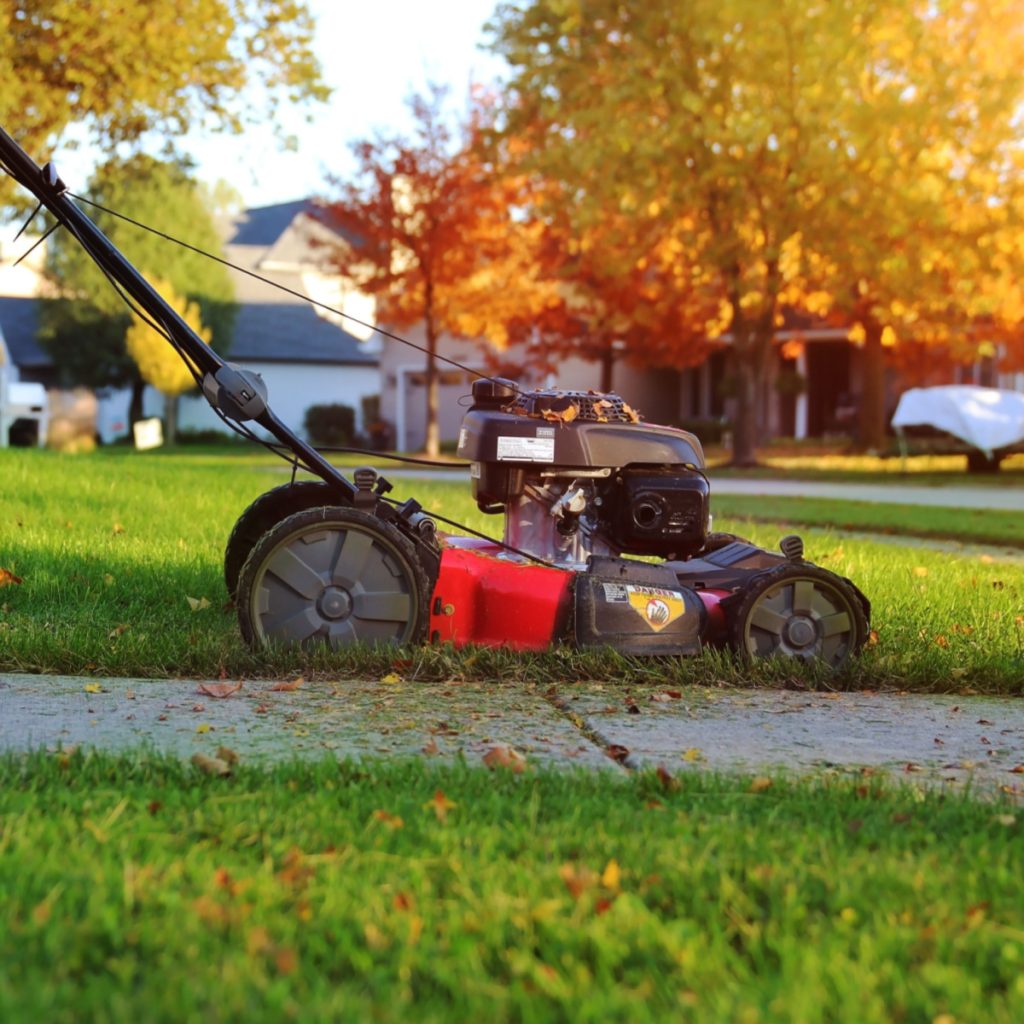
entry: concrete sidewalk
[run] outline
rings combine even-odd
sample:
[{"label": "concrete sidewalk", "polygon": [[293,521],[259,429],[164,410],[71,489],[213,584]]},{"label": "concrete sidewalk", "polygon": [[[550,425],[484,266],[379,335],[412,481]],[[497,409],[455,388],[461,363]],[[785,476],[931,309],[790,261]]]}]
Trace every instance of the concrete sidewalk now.
[{"label": "concrete sidewalk", "polygon": [[757,772],[886,774],[906,781],[1024,794],[1024,700],[895,694],[853,694],[689,689],[682,691],[582,683],[542,689],[527,685],[438,684],[365,682],[305,683],[293,691],[274,690],[272,681],[251,681],[223,700],[204,694],[196,681],[102,680],[84,678],[0,675],[0,751],[22,751],[79,745],[110,751],[147,749],[184,758],[230,746],[245,761],[258,763],[300,757],[393,757],[456,758],[477,764],[494,746],[510,746],[538,765],[621,771],[662,766],[673,773],[697,770]]}]

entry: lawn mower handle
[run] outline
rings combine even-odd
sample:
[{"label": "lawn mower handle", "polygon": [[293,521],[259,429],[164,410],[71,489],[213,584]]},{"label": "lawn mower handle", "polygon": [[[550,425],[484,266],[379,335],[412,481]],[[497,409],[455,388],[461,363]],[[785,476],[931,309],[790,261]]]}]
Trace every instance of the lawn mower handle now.
[{"label": "lawn mower handle", "polygon": [[326,483],[337,488],[350,500],[356,492],[356,486],[280,420],[265,402],[262,394],[254,394],[250,375],[224,360],[201,339],[72,200],[53,163],[40,167],[4,129],[0,126],[0,156],[7,171],[66,227],[100,268],[107,272],[148,315],[167,330],[182,355],[192,363],[204,378],[202,391],[210,404],[232,418],[255,421],[297,456]]}]

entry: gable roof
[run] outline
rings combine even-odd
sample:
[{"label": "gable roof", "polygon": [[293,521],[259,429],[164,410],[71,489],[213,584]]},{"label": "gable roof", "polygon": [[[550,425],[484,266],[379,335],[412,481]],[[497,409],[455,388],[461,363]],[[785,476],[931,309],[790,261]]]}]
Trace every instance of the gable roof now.
[{"label": "gable roof", "polygon": [[233,344],[226,357],[232,360],[301,363],[376,365],[379,361],[378,354],[367,350],[367,345],[337,325],[318,316],[310,304],[293,299],[279,302],[245,302],[238,305]]},{"label": "gable roof", "polygon": [[238,245],[268,247],[272,246],[288,228],[300,213],[314,214],[315,204],[309,199],[302,199],[291,202],[249,209],[242,212],[232,224],[233,232],[225,241],[230,245]]}]

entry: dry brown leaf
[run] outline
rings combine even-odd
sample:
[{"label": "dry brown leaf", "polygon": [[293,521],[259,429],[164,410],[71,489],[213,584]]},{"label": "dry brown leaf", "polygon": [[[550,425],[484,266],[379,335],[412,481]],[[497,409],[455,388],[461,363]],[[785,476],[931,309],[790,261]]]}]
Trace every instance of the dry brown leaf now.
[{"label": "dry brown leaf", "polygon": [[22,584],[23,579],[5,568],[0,567],[0,587],[18,585]]},{"label": "dry brown leaf", "polygon": [[130,628],[130,624],[125,623],[118,625],[108,633],[108,639],[114,639],[122,635]]},{"label": "dry brown leaf", "polygon": [[575,901],[587,890],[596,886],[599,880],[595,872],[588,867],[571,863],[565,863],[559,869],[559,875]]},{"label": "dry brown leaf", "polygon": [[238,753],[229,747],[221,746],[217,749],[216,756],[231,766],[239,762],[240,757]]},{"label": "dry brown leaf", "polygon": [[125,529],[121,523],[115,523],[112,528],[112,533],[115,535],[119,535],[124,533]]},{"label": "dry brown leaf", "polygon": [[195,753],[191,759],[191,763],[201,770],[203,773],[218,776],[226,776],[230,774],[231,768],[229,764],[224,760],[218,757],[212,757],[199,753]]},{"label": "dry brown leaf", "polygon": [[773,783],[771,778],[764,776],[757,776],[752,779],[749,789],[750,793],[759,793],[763,792],[771,787]]},{"label": "dry brown leaf", "polygon": [[489,749],[483,757],[483,763],[489,768],[493,770],[497,768],[508,768],[514,773],[520,773],[524,771],[526,764],[522,755],[512,747],[499,745]]},{"label": "dry brown leaf", "polygon": [[373,820],[380,822],[386,827],[392,830],[400,829],[404,827],[404,822],[401,817],[384,810],[378,809],[373,812]]},{"label": "dry brown leaf", "polygon": [[243,682],[239,681],[235,683],[200,683],[196,693],[219,699],[227,698],[238,692],[242,688]]},{"label": "dry brown leaf", "polygon": [[433,756],[439,754],[439,749],[438,745],[432,736],[425,745],[421,749],[424,754],[429,756]]},{"label": "dry brown leaf", "polygon": [[210,604],[209,600],[205,597],[199,598],[194,598],[190,596],[187,596],[187,600],[192,611],[195,612],[208,608]]},{"label": "dry brown leaf", "polygon": [[305,682],[304,677],[299,676],[293,680],[283,681],[273,684],[270,688],[271,691],[280,692],[292,692],[298,690]]},{"label": "dry brown leaf", "polygon": [[612,759],[621,764],[629,757],[630,749],[620,744],[609,744],[606,750],[607,755]]},{"label": "dry brown leaf", "polygon": [[424,809],[432,810],[439,822],[445,822],[449,812],[457,806],[456,802],[449,800],[442,790],[438,789],[431,800],[424,804]]},{"label": "dry brown leaf", "polygon": [[571,404],[563,410],[544,409],[543,414],[543,418],[549,422],[567,424],[572,422],[579,417],[579,409],[575,404]]}]

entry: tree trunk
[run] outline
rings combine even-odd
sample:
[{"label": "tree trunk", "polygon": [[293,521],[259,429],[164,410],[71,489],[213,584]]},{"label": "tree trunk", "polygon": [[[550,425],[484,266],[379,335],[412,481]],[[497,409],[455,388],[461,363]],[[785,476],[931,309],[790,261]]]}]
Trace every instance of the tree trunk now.
[{"label": "tree trunk", "polygon": [[128,417],[129,421],[129,433],[135,423],[143,418],[143,398],[146,385],[144,381],[140,379],[133,382],[132,386]]},{"label": "tree trunk", "polygon": [[427,356],[426,367],[426,404],[425,451],[428,457],[437,458],[440,454],[440,442],[438,416],[439,406],[439,392],[436,363],[437,334],[432,315],[428,310],[432,295],[432,287],[428,284],[427,292],[428,308],[426,323]]},{"label": "tree trunk", "polygon": [[610,347],[602,353],[600,360],[600,391],[603,393],[608,393],[612,391],[613,385],[614,352]]},{"label": "tree trunk", "polygon": [[756,466],[756,446],[758,435],[758,394],[760,390],[757,369],[757,361],[750,347],[746,347],[743,351],[735,351],[735,371],[737,386],[735,399],[736,411],[733,426],[732,466]]},{"label": "tree trunk", "polygon": [[165,445],[175,445],[177,434],[178,413],[179,395],[164,395],[165,415],[165,434],[164,441]]},{"label": "tree trunk", "polygon": [[861,447],[870,451],[882,451],[886,444],[885,372],[884,350],[882,344],[882,326],[874,321],[869,321],[864,324],[866,334],[863,352],[863,384],[860,405],[858,439]]}]

